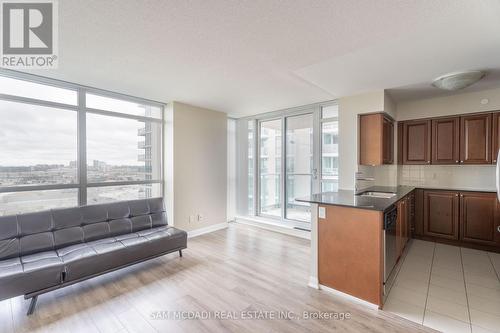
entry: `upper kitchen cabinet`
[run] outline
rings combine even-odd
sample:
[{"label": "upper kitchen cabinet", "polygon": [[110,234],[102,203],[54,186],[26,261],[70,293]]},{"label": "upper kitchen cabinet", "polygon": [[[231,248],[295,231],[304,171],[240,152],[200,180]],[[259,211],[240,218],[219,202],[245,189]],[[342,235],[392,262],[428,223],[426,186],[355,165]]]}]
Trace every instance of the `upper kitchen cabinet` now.
[{"label": "upper kitchen cabinet", "polygon": [[497,112],[492,114],[492,145],[491,143],[492,149],[491,157],[492,159],[492,163],[496,164],[497,162],[498,151],[500,147],[500,112]]},{"label": "upper kitchen cabinet", "polygon": [[359,138],[359,164],[364,165],[372,165],[393,164],[394,160],[394,151],[393,147],[394,143],[394,120],[384,113],[377,113],[375,114],[367,114],[359,116],[359,129],[360,133]]},{"label": "upper kitchen cabinet", "polygon": [[449,118],[440,118],[432,120],[432,164],[458,164],[460,160],[460,117],[451,117]]},{"label": "upper kitchen cabinet", "polygon": [[403,124],[402,146],[403,160],[403,164],[431,164],[431,120],[414,120],[412,121],[405,121]]},{"label": "upper kitchen cabinet", "polygon": [[492,114],[488,113],[486,114],[478,114],[462,116],[460,118],[461,135],[460,152],[460,164],[491,164],[492,160],[491,153],[491,134]]}]

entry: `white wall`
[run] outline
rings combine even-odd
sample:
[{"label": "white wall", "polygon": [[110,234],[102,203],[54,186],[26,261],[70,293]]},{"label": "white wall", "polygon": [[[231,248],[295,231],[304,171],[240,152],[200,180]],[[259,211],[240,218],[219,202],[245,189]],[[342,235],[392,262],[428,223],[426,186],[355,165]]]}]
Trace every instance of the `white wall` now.
[{"label": "white wall", "polygon": [[[173,216],[168,216],[176,227],[188,231],[223,223],[227,221],[227,128],[227,117],[225,113],[196,107],[174,101],[167,109],[167,132],[169,125],[168,114],[172,115],[172,121],[169,126],[173,128],[172,134],[166,134],[166,191],[167,207],[173,204]],[[190,221],[190,216],[203,215],[202,221]],[[173,162],[172,167],[167,165]]]},{"label": "white wall", "polygon": [[384,90],[372,92],[353,96],[343,97],[339,99],[339,189],[355,190],[355,173],[358,169],[358,114],[378,112],[384,111]]},{"label": "white wall", "polygon": [[[397,104],[397,121],[422,118],[480,112],[485,111],[500,110],[500,89],[493,89],[478,92],[466,93],[450,96],[425,99],[403,102]],[[482,99],[488,99],[489,103],[484,105],[480,103]]]}]

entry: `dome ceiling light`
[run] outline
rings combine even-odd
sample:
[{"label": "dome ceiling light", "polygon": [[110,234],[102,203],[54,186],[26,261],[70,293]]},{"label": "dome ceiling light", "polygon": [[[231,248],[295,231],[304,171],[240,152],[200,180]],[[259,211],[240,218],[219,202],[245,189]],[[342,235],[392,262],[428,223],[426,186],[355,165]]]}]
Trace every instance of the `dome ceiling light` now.
[{"label": "dome ceiling light", "polygon": [[452,91],[463,89],[473,84],[482,79],[486,74],[482,71],[465,71],[463,72],[457,72],[446,74],[435,79],[432,83],[433,86],[442,89]]}]

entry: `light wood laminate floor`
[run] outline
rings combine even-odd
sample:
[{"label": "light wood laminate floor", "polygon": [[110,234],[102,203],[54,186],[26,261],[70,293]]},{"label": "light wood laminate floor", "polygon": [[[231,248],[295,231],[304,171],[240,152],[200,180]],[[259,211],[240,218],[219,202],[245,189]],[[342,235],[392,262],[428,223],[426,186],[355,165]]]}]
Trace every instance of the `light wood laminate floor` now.
[{"label": "light wood laminate floor", "polygon": [[[329,332],[336,330],[343,332],[414,332],[431,330],[384,311],[367,308],[347,301],[324,291],[319,291],[308,287],[310,244],[307,240],[239,224],[231,224],[227,229],[189,239],[187,248],[182,259],[175,253],[96,278],[41,296],[35,313],[28,318],[25,314],[29,303],[20,297],[0,302],[0,332],[141,332]],[[198,319],[168,320],[154,319],[151,314],[160,311],[211,311],[212,316],[218,311],[248,312],[253,311],[292,311],[299,319],[231,319]],[[349,312],[352,319],[342,320],[300,319],[305,310],[310,313],[319,312]]]}]

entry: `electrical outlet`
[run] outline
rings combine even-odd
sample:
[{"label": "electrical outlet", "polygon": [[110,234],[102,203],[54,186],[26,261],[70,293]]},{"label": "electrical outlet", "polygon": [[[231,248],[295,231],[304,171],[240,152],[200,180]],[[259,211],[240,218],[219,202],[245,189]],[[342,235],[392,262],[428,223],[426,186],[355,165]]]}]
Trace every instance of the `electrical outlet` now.
[{"label": "electrical outlet", "polygon": [[197,220],[196,219],[194,215],[190,215],[189,218],[189,223],[193,223]]},{"label": "electrical outlet", "polygon": [[325,219],[326,217],[326,208],[321,206],[319,206],[318,209],[318,218]]},{"label": "electrical outlet", "polygon": [[199,222],[202,222],[204,218],[205,217],[201,214],[197,214],[199,215],[197,217]]}]

